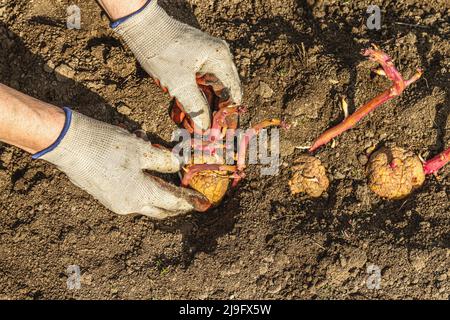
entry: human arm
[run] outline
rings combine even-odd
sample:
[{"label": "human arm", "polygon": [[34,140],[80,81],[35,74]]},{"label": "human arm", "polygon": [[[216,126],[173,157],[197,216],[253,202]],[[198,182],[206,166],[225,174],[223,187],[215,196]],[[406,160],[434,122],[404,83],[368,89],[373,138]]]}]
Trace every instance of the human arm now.
[{"label": "human arm", "polygon": [[201,195],[188,189],[173,186],[149,174],[145,171],[178,172],[181,165],[177,157],[170,151],[156,147],[120,128],[98,121],[66,108],[64,110],[33,98],[0,84],[0,141],[14,145],[33,154],[33,159],[43,159],[55,165],[68,176],[72,182],[92,195],[104,205],[115,213],[122,214],[137,213],[160,219],[196,210],[205,211],[209,204]]},{"label": "human arm", "polygon": [[18,147],[28,152],[33,154],[50,146],[58,137],[64,125],[65,117],[63,110],[17,91],[0,83],[0,140],[4,142]]}]

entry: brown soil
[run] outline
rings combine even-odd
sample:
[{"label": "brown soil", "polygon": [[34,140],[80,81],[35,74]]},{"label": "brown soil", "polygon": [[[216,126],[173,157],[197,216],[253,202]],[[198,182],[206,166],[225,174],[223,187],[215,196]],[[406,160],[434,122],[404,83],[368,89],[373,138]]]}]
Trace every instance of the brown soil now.
[{"label": "brown soil", "polygon": [[[165,6],[175,17],[229,41],[244,83],[246,104],[250,110],[243,118],[244,127],[270,117],[281,117],[292,124],[290,131],[282,135],[282,169],[277,177],[260,177],[258,167],[251,168],[239,188],[231,192],[220,206],[207,213],[159,222],[140,216],[117,216],[104,208],[86,193],[71,184],[63,173],[41,161],[31,161],[30,156],[13,147],[0,143],[0,298],[78,298],[136,299],[201,298],[266,298],[270,299],[387,298],[448,299],[450,292],[450,205],[450,165],[440,172],[439,177],[428,177],[423,187],[406,199],[392,202],[380,199],[369,190],[365,178],[366,151],[374,147],[397,145],[428,158],[449,145],[450,81],[449,2],[434,0],[372,1],[230,0],[214,1],[165,1]],[[169,141],[174,125],[167,115],[169,100],[137,64],[132,54],[109,28],[107,19],[93,1],[0,0],[0,81],[40,99],[62,106],[66,105],[95,118],[114,124],[124,124],[131,130],[141,127],[149,133],[153,142]],[[425,69],[424,78],[406,90],[402,96],[386,104],[350,131],[339,137],[335,148],[323,147],[317,155],[329,172],[331,188],[319,201],[292,195],[289,190],[290,166],[302,151],[293,147],[309,145],[324,129],[343,120],[338,98],[346,94],[351,111],[389,86],[388,80],[378,77],[371,79],[369,69],[373,64],[362,57],[359,52],[373,41],[394,58],[401,72],[409,77],[419,65]],[[380,4],[383,14],[382,29],[378,31],[365,28],[368,4]],[[72,2],[81,6],[82,30],[69,30],[65,27],[66,9]],[[66,269],[70,265],[80,265],[82,276],[81,290],[68,290]],[[371,264],[381,268],[381,288],[377,290],[366,287]]]}]

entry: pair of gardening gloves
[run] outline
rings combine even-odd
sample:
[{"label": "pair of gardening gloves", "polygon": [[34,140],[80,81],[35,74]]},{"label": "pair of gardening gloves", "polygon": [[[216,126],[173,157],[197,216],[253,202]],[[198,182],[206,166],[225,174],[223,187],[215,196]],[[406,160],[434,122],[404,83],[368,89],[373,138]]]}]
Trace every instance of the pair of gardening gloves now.
[{"label": "pair of gardening gloves", "polygon": [[[171,151],[156,147],[122,129],[87,117],[69,109],[65,109],[66,115],[65,128],[56,143],[34,157],[53,163],[69,177],[72,182],[89,193],[112,211],[119,214],[137,213],[160,219],[193,211],[204,211],[209,205],[205,198],[193,190],[177,187],[146,173],[145,170],[167,173],[178,172],[183,164]],[[210,111],[206,99],[196,84],[196,74],[214,74],[229,91],[234,103],[240,104],[242,97],[241,87],[238,73],[228,46],[226,42],[208,35],[197,29],[173,19],[158,5],[156,0],[151,0],[138,12],[117,22],[112,25],[116,33],[122,36],[144,69],[181,104],[197,128],[204,130],[210,127]]]}]

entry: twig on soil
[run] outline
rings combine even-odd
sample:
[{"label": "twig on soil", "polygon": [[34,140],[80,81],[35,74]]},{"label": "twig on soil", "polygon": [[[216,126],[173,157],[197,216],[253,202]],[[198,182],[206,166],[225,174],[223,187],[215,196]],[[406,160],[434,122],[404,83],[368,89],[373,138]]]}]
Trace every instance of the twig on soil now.
[{"label": "twig on soil", "polygon": [[296,48],[298,49],[301,60],[305,66],[306,67],[308,67],[308,59],[307,52],[305,48],[303,41],[301,44],[301,49],[300,46],[296,44]]},{"label": "twig on soil", "polygon": [[333,150],[336,146],[336,139],[333,139],[332,142],[331,147]]},{"label": "twig on soil", "polygon": [[308,237],[309,240],[311,240],[311,242],[319,247],[324,250],[326,250],[326,248],[313,239],[314,238]]},{"label": "twig on soil", "polygon": [[405,200],[397,211],[398,212],[401,210],[408,201],[408,200],[409,199]]},{"label": "twig on soil", "polygon": [[307,146],[299,146],[293,147],[296,149],[303,150],[307,150],[311,148],[311,145]]},{"label": "twig on soil", "polygon": [[347,97],[343,96],[341,98],[341,106],[343,110],[344,114],[344,119],[348,118],[349,114],[348,108],[348,104],[346,100],[346,98]]},{"label": "twig on soil", "polygon": [[429,26],[421,25],[417,24],[413,24],[401,22],[394,22],[395,24],[405,26],[411,27],[415,27],[428,29],[431,27]]},{"label": "twig on soil", "polygon": [[342,232],[343,236],[344,236],[348,239],[350,239],[350,237],[344,229]]},{"label": "twig on soil", "polygon": [[424,80],[426,84],[427,89],[429,89],[429,85],[427,80],[426,77],[423,77]]}]

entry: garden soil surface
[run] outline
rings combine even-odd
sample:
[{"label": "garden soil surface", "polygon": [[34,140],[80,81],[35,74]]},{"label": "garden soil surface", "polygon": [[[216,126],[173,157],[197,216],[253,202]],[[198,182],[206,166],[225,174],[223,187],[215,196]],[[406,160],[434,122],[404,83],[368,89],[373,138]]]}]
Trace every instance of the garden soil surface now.
[{"label": "garden soil surface", "polygon": [[[189,0],[159,2],[176,18],[228,41],[242,79],[248,111],[240,120],[243,128],[267,118],[278,117],[291,124],[291,128],[281,133],[281,163],[278,176],[261,176],[261,165],[250,166],[242,183],[228,193],[222,204],[209,212],[160,221],[137,215],[119,216],[107,210],[88,194],[71,184],[65,174],[43,161],[32,161],[30,155],[5,144],[0,144],[0,299],[207,299],[211,298],[234,299],[448,299],[450,292],[450,165],[435,176],[429,176],[422,187],[406,199],[395,201],[380,200],[367,186],[365,167],[368,153],[382,146],[400,146],[428,158],[449,147],[450,79],[449,2],[444,0],[356,1]],[[108,19],[94,1],[0,0],[0,82],[55,105],[68,106],[94,118],[133,130],[141,128],[148,133],[152,142],[168,145],[175,125],[168,116],[169,99],[137,63],[131,52],[110,28]],[[350,112],[390,86],[389,80],[369,73],[374,64],[360,54],[373,42],[392,56],[401,73],[409,78],[419,66],[424,69],[424,76],[397,98],[385,104],[356,126],[316,153],[327,168],[331,188],[319,199],[291,195],[288,185],[292,163],[303,151],[300,147],[309,145],[324,130],[342,121],[341,96],[348,98]],[[81,30],[66,28],[67,8],[76,3],[81,9]],[[370,3],[381,6],[381,30],[369,30],[366,24]],[[74,266],[80,266],[82,288],[70,290],[67,284]]]}]

